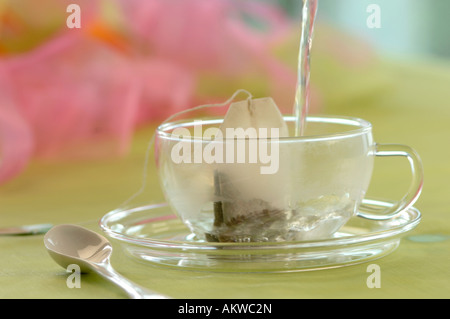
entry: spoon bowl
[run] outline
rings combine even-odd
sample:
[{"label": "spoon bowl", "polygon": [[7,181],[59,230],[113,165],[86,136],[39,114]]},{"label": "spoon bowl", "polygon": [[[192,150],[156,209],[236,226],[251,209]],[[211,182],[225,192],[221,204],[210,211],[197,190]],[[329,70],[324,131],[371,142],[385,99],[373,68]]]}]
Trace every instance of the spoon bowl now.
[{"label": "spoon bowl", "polygon": [[125,278],[114,270],[110,263],[110,258],[113,249],[111,243],[104,237],[92,231],[80,226],[66,224],[68,225],[59,225],[55,226],[48,231],[44,237],[44,244],[51,257],[66,270],[69,265],[74,264],[79,265],[81,273],[95,272],[116,284],[124,290],[130,298],[137,299],[167,299],[167,297],[149,290],[134,283]]}]

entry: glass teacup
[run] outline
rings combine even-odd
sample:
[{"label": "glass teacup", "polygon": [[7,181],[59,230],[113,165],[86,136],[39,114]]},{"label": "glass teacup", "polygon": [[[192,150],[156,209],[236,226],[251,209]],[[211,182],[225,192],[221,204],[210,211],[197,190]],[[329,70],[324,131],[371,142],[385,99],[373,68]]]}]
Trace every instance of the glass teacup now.
[{"label": "glass teacup", "polygon": [[[365,120],[347,117],[307,117],[306,133],[301,137],[278,137],[274,134],[253,136],[251,131],[240,130],[245,136],[221,137],[218,128],[224,119],[205,118],[200,120],[184,120],[163,124],[157,130],[155,144],[155,154],[160,181],[168,204],[199,239],[214,242],[269,242],[313,240],[330,238],[353,216],[378,220],[392,219],[415,203],[421,192],[423,181],[423,171],[420,159],[414,150],[407,146],[394,144],[376,144],[373,139],[371,124]],[[397,156],[406,157],[410,164],[413,178],[405,196],[393,206],[373,213],[361,212],[360,208],[370,183],[374,165],[374,157]],[[284,119],[293,133],[295,118],[288,116]]]}]

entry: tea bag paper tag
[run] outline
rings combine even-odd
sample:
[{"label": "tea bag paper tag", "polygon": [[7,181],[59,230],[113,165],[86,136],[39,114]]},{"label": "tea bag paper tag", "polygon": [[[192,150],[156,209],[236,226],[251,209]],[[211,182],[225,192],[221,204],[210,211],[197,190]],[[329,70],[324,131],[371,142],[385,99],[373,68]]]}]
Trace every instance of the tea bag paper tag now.
[{"label": "tea bag paper tag", "polygon": [[240,128],[244,129],[255,128],[258,135],[259,133],[259,129],[267,129],[267,137],[271,137],[271,128],[279,128],[279,137],[285,137],[289,136],[288,129],[281,113],[272,98],[266,97],[267,98],[254,99],[250,99],[237,102],[231,104],[222,124],[220,127],[222,133],[226,138],[226,129],[229,128],[235,129]]}]

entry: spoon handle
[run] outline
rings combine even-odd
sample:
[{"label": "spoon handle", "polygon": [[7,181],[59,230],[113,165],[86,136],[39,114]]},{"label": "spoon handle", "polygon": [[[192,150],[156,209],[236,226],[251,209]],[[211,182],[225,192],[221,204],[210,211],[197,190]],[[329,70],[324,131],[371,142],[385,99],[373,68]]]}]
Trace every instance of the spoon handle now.
[{"label": "spoon handle", "polygon": [[124,290],[129,297],[133,299],[169,299],[169,297],[163,295],[147,289],[129,280],[120,274],[108,263],[104,264],[98,264],[92,265],[95,271],[100,275],[106,279],[112,282]]},{"label": "spoon handle", "polygon": [[35,225],[25,225],[21,226],[11,227],[0,228],[0,235],[16,236],[19,235],[34,235],[43,234],[47,232],[53,225],[49,224],[37,224]]}]

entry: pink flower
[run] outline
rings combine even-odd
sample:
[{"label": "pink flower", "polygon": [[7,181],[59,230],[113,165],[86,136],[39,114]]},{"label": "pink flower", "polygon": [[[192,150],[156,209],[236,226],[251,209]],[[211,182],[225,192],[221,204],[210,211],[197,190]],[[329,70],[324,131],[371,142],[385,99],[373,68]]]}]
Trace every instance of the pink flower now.
[{"label": "pink flower", "polygon": [[77,159],[125,154],[128,149],[131,137],[137,125],[153,120],[159,120],[188,106],[194,89],[191,73],[165,60],[133,60],[113,50],[104,44],[79,33],[70,32],[61,35],[29,53],[4,60],[0,66],[1,81],[9,85],[1,85],[0,97],[2,102],[0,109],[0,136],[3,164],[0,168],[0,183],[16,174],[25,167],[32,156],[48,159],[66,158]]},{"label": "pink flower", "polygon": [[0,160],[0,183],[10,179],[23,170],[26,166],[32,154],[32,134],[29,127],[20,113],[15,104],[11,95],[10,86],[9,82],[4,73],[0,73]]},{"label": "pink flower", "polygon": [[77,33],[68,33],[56,38],[30,53],[12,58],[4,62],[2,72],[7,75],[15,102],[14,106],[22,115],[33,134],[34,154],[46,158],[77,155],[70,152],[70,148],[75,145],[112,136],[118,140],[116,150],[120,153],[126,149],[134,121],[138,86],[136,78],[125,59],[102,44]]}]

